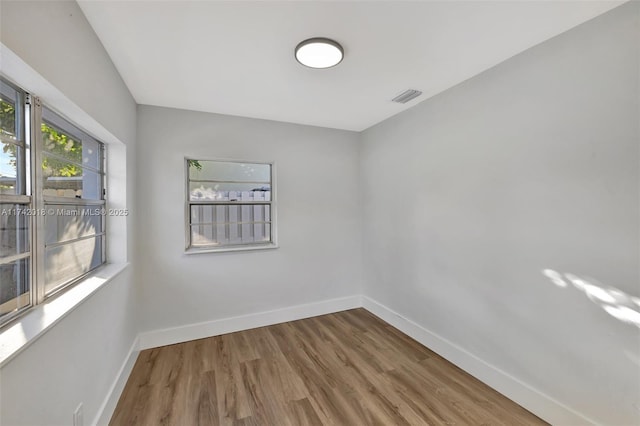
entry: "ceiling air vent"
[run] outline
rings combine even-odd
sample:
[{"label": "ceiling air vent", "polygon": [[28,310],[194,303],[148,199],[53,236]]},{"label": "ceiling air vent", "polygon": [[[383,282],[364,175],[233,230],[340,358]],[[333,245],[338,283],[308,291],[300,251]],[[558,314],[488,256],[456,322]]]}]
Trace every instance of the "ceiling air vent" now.
[{"label": "ceiling air vent", "polygon": [[418,90],[409,89],[392,99],[393,102],[402,103],[402,104],[406,103],[422,94],[422,92]]}]

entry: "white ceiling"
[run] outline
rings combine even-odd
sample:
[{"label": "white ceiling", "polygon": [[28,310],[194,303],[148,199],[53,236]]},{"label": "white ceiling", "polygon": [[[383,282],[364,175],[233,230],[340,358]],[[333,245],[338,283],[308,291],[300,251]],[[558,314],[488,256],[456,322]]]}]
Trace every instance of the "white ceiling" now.
[{"label": "white ceiling", "polygon": [[[79,4],[138,103],[361,131],[477,74],[514,55],[619,5],[622,1],[324,1],[102,1],[80,0]],[[331,37],[343,45],[346,57],[339,66],[324,70],[307,69],[296,62],[293,50],[300,41],[315,36]],[[409,88],[424,91],[423,95],[405,105],[393,103],[389,100]]]}]

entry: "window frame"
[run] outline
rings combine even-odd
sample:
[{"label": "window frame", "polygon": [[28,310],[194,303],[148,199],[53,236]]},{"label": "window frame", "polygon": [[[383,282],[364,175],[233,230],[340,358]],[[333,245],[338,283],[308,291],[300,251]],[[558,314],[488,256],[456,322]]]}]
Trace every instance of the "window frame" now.
[{"label": "window frame", "polygon": [[[185,208],[184,212],[185,246],[184,250],[186,255],[205,253],[239,252],[246,251],[265,250],[278,248],[277,229],[277,194],[276,167],[274,161],[262,161],[238,159],[194,157],[184,157],[184,178]],[[224,204],[235,205],[246,205],[267,204],[270,206],[271,240],[267,242],[257,242],[225,245],[221,246],[213,245],[203,245],[193,246],[191,242],[191,209],[192,205],[204,204],[209,205],[223,204],[219,202],[199,202],[194,203],[190,198],[190,188],[189,161],[207,161],[227,163],[267,165],[270,167],[270,200],[266,203],[239,202],[233,203],[226,201]]]},{"label": "window frame", "polygon": [[[51,106],[43,104],[39,97],[15,84],[0,74],[0,82],[19,93],[20,105],[17,98],[15,104],[16,116],[20,110],[23,140],[18,139],[18,129],[16,129],[16,145],[22,146],[24,178],[19,176],[20,170],[16,169],[16,189],[21,178],[24,186],[19,195],[0,194],[0,203],[7,204],[20,205],[29,210],[26,221],[29,225],[28,239],[29,245],[28,257],[22,252],[19,257],[29,259],[29,304],[0,317],[0,331],[6,328],[35,308],[58,297],[75,286],[108,263],[107,254],[107,218],[104,210],[107,205],[106,191],[107,177],[107,145],[81,128]],[[92,238],[100,238],[100,264],[57,284],[54,288],[47,292],[45,256],[46,246],[45,211],[52,208],[46,205],[61,205],[78,208],[100,207],[101,231],[91,235],[75,238],[54,244],[61,246]],[[91,199],[45,196],[43,192],[43,180],[42,162],[45,151],[41,127],[44,122],[48,125],[80,142],[91,141],[96,142],[99,150],[98,168],[69,161],[69,163],[98,174],[100,199]],[[11,263],[7,260],[18,255],[4,258],[2,264]]]}]

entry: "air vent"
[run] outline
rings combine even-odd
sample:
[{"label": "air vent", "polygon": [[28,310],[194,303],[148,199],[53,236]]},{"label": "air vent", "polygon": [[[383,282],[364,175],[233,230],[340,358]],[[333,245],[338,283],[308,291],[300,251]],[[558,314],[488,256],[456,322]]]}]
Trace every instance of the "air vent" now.
[{"label": "air vent", "polygon": [[406,103],[422,94],[422,92],[418,90],[409,89],[392,99],[393,102],[402,103],[402,104]]}]

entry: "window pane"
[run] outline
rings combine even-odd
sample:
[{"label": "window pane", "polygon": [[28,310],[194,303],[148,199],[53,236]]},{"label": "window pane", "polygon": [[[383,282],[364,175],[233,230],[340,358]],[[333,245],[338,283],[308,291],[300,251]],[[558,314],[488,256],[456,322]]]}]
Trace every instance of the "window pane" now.
[{"label": "window pane", "polygon": [[102,264],[102,237],[95,237],[50,248],[45,249],[45,293],[48,295],[70,281],[97,267]]},{"label": "window pane", "polygon": [[100,174],[54,157],[44,154],[42,163],[43,191],[43,196],[52,196],[98,200],[102,199],[102,180]]},{"label": "window pane", "polygon": [[214,245],[220,246],[249,243],[271,242],[271,226],[269,222],[271,218],[271,205],[260,205],[199,205],[191,207],[191,216],[192,224],[191,228],[192,242],[193,246]]},{"label": "window pane", "polygon": [[0,142],[0,194],[15,194],[17,193],[16,189],[17,183],[16,179],[18,170],[18,166],[22,153],[22,148],[11,143],[6,143]]},{"label": "window pane", "polygon": [[102,206],[84,206],[62,205],[46,204],[46,210],[55,213],[45,215],[45,244],[50,244],[67,241],[103,232],[102,222]]},{"label": "window pane", "polygon": [[267,243],[271,241],[271,224],[267,223],[257,223],[250,222],[246,223],[234,223],[211,225],[191,225],[191,244],[194,246],[223,246],[244,244],[251,243]]},{"label": "window pane", "polygon": [[24,205],[8,204],[0,204],[0,257],[5,257],[27,252],[29,251],[29,221],[30,217],[25,214],[25,210],[28,206]]},{"label": "window pane", "polygon": [[248,183],[222,183],[200,182],[190,182],[189,186],[190,192],[190,201],[270,201],[271,198],[270,185],[259,185]]},{"label": "window pane", "polygon": [[271,221],[270,216],[271,206],[267,204],[262,204],[258,205],[191,205],[191,224],[223,223],[230,222],[236,223],[241,222],[254,222]]},{"label": "window pane", "polygon": [[241,163],[217,161],[197,160],[188,160],[189,164],[189,178],[193,180],[208,180],[223,181],[246,182],[269,184],[271,180],[271,167],[269,164]]},{"label": "window pane", "polygon": [[25,258],[6,264],[0,265],[0,318],[8,314],[30,305],[30,277],[30,263],[29,258]]},{"label": "window pane", "polygon": [[91,167],[102,171],[100,145],[96,141],[89,139],[80,140],[80,138],[71,135],[44,121],[41,125],[44,151],[48,152],[69,162],[86,167]]},{"label": "window pane", "polygon": [[16,140],[16,123],[17,119],[15,107],[15,101],[17,98],[17,91],[4,83],[0,83],[0,133],[5,137]]}]

